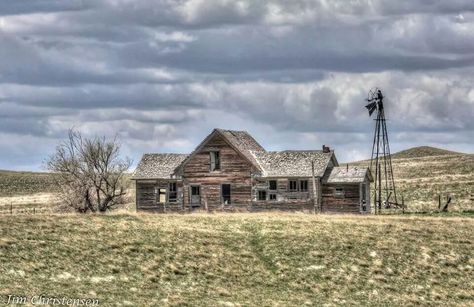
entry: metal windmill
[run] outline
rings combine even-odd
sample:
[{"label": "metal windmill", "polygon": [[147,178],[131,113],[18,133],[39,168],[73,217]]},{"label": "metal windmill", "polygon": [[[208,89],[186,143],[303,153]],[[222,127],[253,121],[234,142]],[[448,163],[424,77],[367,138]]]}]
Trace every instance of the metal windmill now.
[{"label": "metal windmill", "polygon": [[381,90],[377,88],[370,90],[368,95],[366,109],[367,107],[370,117],[376,111],[376,120],[370,167],[372,174],[375,174],[375,189],[374,196],[375,212],[380,212],[383,203],[386,208],[395,207],[399,207],[396,191],[391,160],[390,148],[389,144],[384,107],[384,97]]}]

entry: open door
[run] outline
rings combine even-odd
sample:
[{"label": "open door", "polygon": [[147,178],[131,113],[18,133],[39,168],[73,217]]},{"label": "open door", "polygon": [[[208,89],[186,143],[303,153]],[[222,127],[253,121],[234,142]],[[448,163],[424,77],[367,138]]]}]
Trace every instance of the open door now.
[{"label": "open door", "polygon": [[200,186],[196,186],[191,186],[190,189],[190,202],[191,206],[195,207],[196,206],[200,206],[201,204],[201,191]]}]

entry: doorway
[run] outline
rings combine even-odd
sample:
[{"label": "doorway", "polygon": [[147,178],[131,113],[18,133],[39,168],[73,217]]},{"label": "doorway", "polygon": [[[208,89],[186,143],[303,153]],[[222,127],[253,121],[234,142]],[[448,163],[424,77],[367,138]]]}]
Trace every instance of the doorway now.
[{"label": "doorway", "polygon": [[201,187],[197,185],[194,185],[190,186],[190,202],[191,206],[200,206],[201,204]]}]

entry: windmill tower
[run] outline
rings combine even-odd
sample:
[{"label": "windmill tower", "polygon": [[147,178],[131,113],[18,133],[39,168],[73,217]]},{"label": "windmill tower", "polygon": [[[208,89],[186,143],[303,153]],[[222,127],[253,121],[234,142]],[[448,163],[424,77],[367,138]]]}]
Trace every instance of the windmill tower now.
[{"label": "windmill tower", "polygon": [[395,207],[399,207],[396,191],[391,160],[390,148],[389,144],[384,107],[384,97],[381,90],[377,88],[370,90],[368,95],[366,109],[367,107],[370,117],[376,111],[375,128],[370,167],[371,173],[375,175],[375,188],[374,197],[375,213],[380,213],[383,204],[385,208]]}]

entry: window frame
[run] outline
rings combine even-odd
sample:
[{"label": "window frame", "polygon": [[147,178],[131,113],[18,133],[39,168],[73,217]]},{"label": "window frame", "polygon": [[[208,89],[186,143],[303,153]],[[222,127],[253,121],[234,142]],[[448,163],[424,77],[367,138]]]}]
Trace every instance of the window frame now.
[{"label": "window frame", "polygon": [[[267,196],[268,194],[266,190],[258,190],[257,195],[257,201],[265,201],[267,200]],[[261,199],[261,192],[264,196],[264,199]]]},{"label": "window frame", "polygon": [[[200,185],[190,185],[191,190],[190,191],[190,195],[193,196],[193,195],[196,196],[201,196],[201,190],[200,192],[201,188]],[[199,192],[198,194],[193,194],[193,189],[197,189],[195,190]]]},{"label": "window frame", "polygon": [[[292,179],[288,181],[288,191],[291,192],[298,192],[298,180],[294,179]],[[295,183],[295,187],[296,188],[292,189],[292,185],[293,181]]]},{"label": "window frame", "polygon": [[221,169],[221,164],[220,151],[216,150],[211,150],[213,151],[209,151],[210,165],[210,172],[220,171]]},{"label": "window frame", "polygon": [[158,187],[156,191],[157,191],[157,200],[156,202],[160,204],[165,204],[167,202],[167,198],[168,190],[169,189],[163,188]]},{"label": "window frame", "polygon": [[[309,190],[309,181],[306,179],[301,179],[303,180],[299,180],[299,182],[298,187],[300,192],[308,192]],[[302,188],[302,183],[305,183],[305,189]]]},{"label": "window frame", "polygon": [[[178,195],[177,186],[177,182],[169,182],[168,187],[168,202],[173,202],[173,203],[178,201]],[[174,194],[174,197],[172,197],[170,196]]]},{"label": "window frame", "polygon": [[334,196],[335,198],[339,198],[341,199],[345,198],[345,189],[342,187],[336,187],[334,190]]},{"label": "window frame", "polygon": [[[268,180],[268,191],[277,191],[278,189],[278,185],[277,180]],[[274,187],[276,188],[272,189],[272,184],[273,182],[275,186]]]}]

